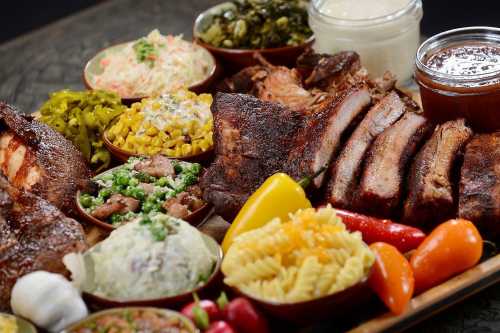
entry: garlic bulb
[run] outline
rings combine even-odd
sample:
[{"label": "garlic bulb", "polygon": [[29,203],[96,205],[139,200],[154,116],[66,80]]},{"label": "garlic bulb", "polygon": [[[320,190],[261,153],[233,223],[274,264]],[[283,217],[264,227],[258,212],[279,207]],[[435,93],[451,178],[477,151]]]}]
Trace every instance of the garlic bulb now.
[{"label": "garlic bulb", "polygon": [[26,275],[18,279],[12,291],[11,298],[11,307],[14,313],[30,320],[38,326],[46,329],[51,332],[58,332],[70,324],[82,319],[88,315],[88,311],[85,304],[82,299],[79,291],[67,280],[62,275],[41,271],[37,271]]}]

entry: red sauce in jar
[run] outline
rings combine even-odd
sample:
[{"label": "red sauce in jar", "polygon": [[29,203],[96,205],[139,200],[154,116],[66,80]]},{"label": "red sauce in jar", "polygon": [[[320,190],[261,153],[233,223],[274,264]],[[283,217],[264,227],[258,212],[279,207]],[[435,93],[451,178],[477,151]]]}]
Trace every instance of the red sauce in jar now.
[{"label": "red sauce in jar", "polygon": [[453,119],[464,117],[476,131],[485,132],[500,130],[500,29],[497,31],[499,40],[492,39],[490,34],[485,34],[484,40],[478,37],[478,33],[474,30],[474,38],[468,36],[466,31],[478,28],[464,28],[441,34],[433,37],[423,44],[417,54],[417,66],[415,77],[420,88],[424,113],[428,118],[437,122],[443,122]]},{"label": "red sauce in jar", "polygon": [[439,50],[435,53],[430,55],[424,60],[424,64],[432,70],[445,74],[457,76],[466,76],[487,74],[500,71],[500,45],[491,45],[483,43],[477,43],[468,45],[460,45]]}]

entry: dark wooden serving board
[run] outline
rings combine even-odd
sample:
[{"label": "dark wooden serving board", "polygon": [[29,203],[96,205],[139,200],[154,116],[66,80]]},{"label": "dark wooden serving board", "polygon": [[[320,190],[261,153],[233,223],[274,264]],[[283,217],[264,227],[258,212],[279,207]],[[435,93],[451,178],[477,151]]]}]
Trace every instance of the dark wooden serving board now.
[{"label": "dark wooden serving board", "polygon": [[[98,6],[11,41],[0,46],[0,99],[16,105],[25,112],[34,112],[52,91],[66,88],[84,89],[81,77],[84,64],[101,48],[117,43],[130,40],[146,34],[154,28],[159,28],[161,32],[177,34],[183,33],[187,39],[191,38],[192,23],[198,12],[221,1],[217,0],[186,0],[182,1],[166,0],[109,0]],[[364,319],[364,325],[350,328],[353,332],[391,332],[402,331],[423,320],[424,321],[408,331],[429,333],[440,332],[500,332],[500,285],[487,287],[496,283],[500,278],[500,258],[497,256],[485,261],[477,267],[415,298],[412,302],[411,308],[403,315],[397,317],[385,315],[366,321],[364,313],[369,310],[360,305],[359,313],[355,314],[358,324]],[[332,320],[302,330],[313,333],[345,331],[347,326]],[[209,223],[203,229],[219,232],[225,227],[219,224],[214,225]],[[89,240],[95,242],[100,236],[99,230],[89,229]],[[488,289],[465,301],[462,300],[484,289]]]}]

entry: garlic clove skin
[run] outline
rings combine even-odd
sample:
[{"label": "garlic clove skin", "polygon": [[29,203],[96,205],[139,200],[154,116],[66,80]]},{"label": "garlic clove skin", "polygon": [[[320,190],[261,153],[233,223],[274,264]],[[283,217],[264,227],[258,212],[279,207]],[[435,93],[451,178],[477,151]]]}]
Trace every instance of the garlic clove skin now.
[{"label": "garlic clove skin", "polygon": [[74,287],[66,278],[61,275],[42,271],[37,271],[28,274],[18,279],[12,290],[11,299],[11,308],[15,314],[30,320],[38,326],[43,328],[51,332],[58,332],[72,323],[84,318],[89,314],[86,306],[81,297],[79,290]]}]

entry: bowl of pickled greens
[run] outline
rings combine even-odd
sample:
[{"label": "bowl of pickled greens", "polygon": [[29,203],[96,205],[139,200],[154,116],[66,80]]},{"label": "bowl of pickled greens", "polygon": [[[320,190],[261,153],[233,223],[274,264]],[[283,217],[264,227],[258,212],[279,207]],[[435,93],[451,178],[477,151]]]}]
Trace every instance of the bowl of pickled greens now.
[{"label": "bowl of pickled greens", "polygon": [[209,206],[202,198],[202,191],[198,185],[198,181],[201,171],[201,165],[167,158],[161,154],[150,157],[131,157],[126,163],[95,176],[92,180],[92,191],[86,193],[78,192],[76,198],[78,210],[84,219],[106,230],[113,230],[147,214],[158,212],[195,224],[201,222],[209,210]]},{"label": "bowl of pickled greens", "polygon": [[266,60],[276,65],[293,65],[296,59],[307,47],[311,46],[314,40],[312,31],[308,23],[307,2],[302,0],[233,0],[212,7],[201,13],[196,19],[193,30],[195,42],[208,49],[221,61],[236,69],[254,65],[258,63],[254,55],[257,50]]},{"label": "bowl of pickled greens", "polygon": [[39,110],[37,118],[60,133],[74,144],[81,152],[91,168],[97,173],[108,168],[111,162],[111,155],[103,141],[103,133],[107,126],[111,123],[113,119],[122,114],[127,108],[123,105],[119,96],[111,92],[95,90],[96,91],[83,91],[62,90],[51,93],[49,99],[43,104]]}]

